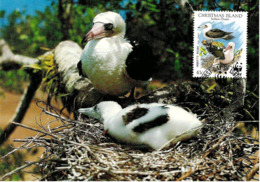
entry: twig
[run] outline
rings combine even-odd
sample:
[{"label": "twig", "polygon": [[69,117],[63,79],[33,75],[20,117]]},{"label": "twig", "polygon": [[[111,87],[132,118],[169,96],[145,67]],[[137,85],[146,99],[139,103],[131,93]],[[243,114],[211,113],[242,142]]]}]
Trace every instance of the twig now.
[{"label": "twig", "polygon": [[246,177],[246,180],[249,181],[253,178],[256,173],[259,172],[259,163],[257,164],[255,164],[253,168],[248,174]]},{"label": "twig", "polygon": [[186,178],[188,177],[195,172],[197,171],[195,170],[190,169],[189,171],[184,174],[179,178],[175,181],[181,181]]},{"label": "twig", "polygon": [[35,164],[39,163],[43,161],[43,159],[35,162],[31,162],[22,166],[19,167],[15,169],[10,172],[5,174],[4,176],[0,177],[0,180],[3,180],[9,176],[11,176],[13,174],[17,173],[19,171],[32,165]]},{"label": "twig", "polygon": [[210,147],[210,150],[205,153],[202,157],[204,159],[217,147],[218,147],[221,142],[238,126],[237,124],[236,126],[229,130],[225,135],[220,138],[216,144],[215,143],[211,149]]},{"label": "twig", "polygon": [[59,142],[60,138],[52,134],[48,133],[44,131],[43,131],[33,128],[30,127],[19,123],[14,122],[10,122],[13,124],[27,129],[41,133],[48,135],[56,139],[58,139]]}]

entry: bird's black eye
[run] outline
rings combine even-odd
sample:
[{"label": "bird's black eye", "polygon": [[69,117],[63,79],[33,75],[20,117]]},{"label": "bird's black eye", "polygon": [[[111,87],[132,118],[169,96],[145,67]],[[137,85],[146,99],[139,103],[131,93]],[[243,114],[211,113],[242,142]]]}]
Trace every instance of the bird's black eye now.
[{"label": "bird's black eye", "polygon": [[209,26],[205,25],[206,28]]},{"label": "bird's black eye", "polygon": [[95,105],[93,109],[94,109],[95,112],[97,109],[97,105]]},{"label": "bird's black eye", "polygon": [[112,23],[108,23],[104,25],[106,31],[107,30],[112,30],[113,28],[113,24]]}]

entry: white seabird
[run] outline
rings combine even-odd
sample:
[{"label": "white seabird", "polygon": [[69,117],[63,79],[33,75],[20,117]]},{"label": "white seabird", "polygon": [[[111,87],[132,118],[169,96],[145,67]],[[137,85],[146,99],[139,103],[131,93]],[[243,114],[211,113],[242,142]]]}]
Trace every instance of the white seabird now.
[{"label": "white seabird", "polygon": [[212,29],[212,24],[208,23],[207,24],[200,26],[197,28],[202,28],[203,30],[203,36],[208,39],[211,40],[219,39],[230,40],[236,37],[232,36],[234,35],[229,35],[233,33],[234,32],[226,32],[222,30],[218,29]]},{"label": "white seabird", "polygon": [[145,145],[150,147],[154,149],[159,149],[163,146],[173,138],[193,129],[195,129],[190,134],[180,139],[181,140],[187,139],[197,134],[195,128],[201,126],[201,121],[197,118],[195,114],[188,112],[181,107],[163,104],[156,103],[146,104],[138,104],[129,106],[123,109],[117,102],[111,101],[103,101],[93,107],[89,108],[82,108],[78,110],[79,112],[89,116],[97,119],[104,124],[104,128],[111,136],[119,141],[125,142],[130,144],[134,144]]},{"label": "white seabird", "polygon": [[227,46],[223,51],[224,55],[224,59],[215,58],[214,63],[214,64],[218,64],[220,63],[224,64],[228,64],[233,61],[234,58],[235,44],[234,42],[229,42]]},{"label": "white seabird", "polygon": [[82,53],[81,60],[78,65],[79,71],[82,75],[87,77],[98,91],[104,94],[117,96],[124,95],[128,92],[135,86],[139,84],[142,84],[149,80],[156,69],[156,61],[149,46],[135,41],[129,41],[124,38],[126,30],[126,25],[122,17],[118,13],[110,12],[101,13],[96,16],[93,21],[94,24],[92,28],[83,39],[82,42],[88,41]]}]

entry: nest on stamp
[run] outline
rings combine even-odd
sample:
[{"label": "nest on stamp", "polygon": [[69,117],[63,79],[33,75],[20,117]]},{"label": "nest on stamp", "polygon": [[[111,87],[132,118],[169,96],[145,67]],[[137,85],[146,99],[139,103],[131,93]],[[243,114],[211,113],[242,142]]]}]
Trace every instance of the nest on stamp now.
[{"label": "nest on stamp", "polygon": [[[236,180],[240,181],[254,179],[258,176],[258,156],[259,144],[257,140],[250,136],[246,136],[236,131],[238,127],[238,123],[235,118],[242,113],[236,112],[229,112],[226,106],[222,108],[215,102],[220,102],[228,106],[229,93],[223,93],[225,97],[221,97],[213,92],[202,93],[201,89],[186,86],[183,84],[177,87],[181,94],[184,90],[185,92],[183,101],[175,100],[181,106],[197,114],[204,123],[197,136],[185,141],[181,141],[174,145],[159,151],[138,148],[130,145],[118,143],[108,136],[104,136],[103,126],[96,120],[89,118],[74,120],[64,118],[50,106],[43,106],[43,103],[37,103],[42,109],[41,121],[45,118],[45,115],[52,116],[53,120],[43,127],[41,124],[41,130],[34,130],[39,132],[38,135],[16,140],[18,142],[23,142],[21,147],[25,148],[36,147],[44,147],[45,151],[40,160],[33,163],[27,163],[36,165],[41,176],[38,180],[114,180],[132,180],[202,180],[204,181],[223,180],[227,181]],[[253,101],[254,96],[248,92],[247,98]],[[52,123],[59,122],[60,126],[53,128]],[[20,126],[32,129],[21,124]],[[202,102],[198,102],[198,97]]]}]

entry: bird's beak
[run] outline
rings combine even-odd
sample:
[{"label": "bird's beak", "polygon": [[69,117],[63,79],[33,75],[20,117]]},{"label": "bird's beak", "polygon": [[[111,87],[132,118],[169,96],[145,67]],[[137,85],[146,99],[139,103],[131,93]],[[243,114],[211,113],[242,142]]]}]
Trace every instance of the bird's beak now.
[{"label": "bird's beak", "polygon": [[224,53],[225,52],[230,49],[232,48],[232,46],[228,46],[224,49]]},{"label": "bird's beak", "polygon": [[91,117],[98,119],[100,119],[100,114],[99,114],[95,111],[94,107],[89,107],[91,108],[82,108],[78,109],[78,112]]},{"label": "bird's beak", "polygon": [[94,23],[94,24],[92,28],[83,38],[81,43],[83,44],[84,42],[93,40],[94,39],[98,39],[109,36],[111,35],[112,31],[106,31],[104,28],[104,24],[102,23]]},{"label": "bird's beak", "polygon": [[82,108],[78,109],[78,112],[83,114],[88,115],[88,114],[93,112],[93,108]]}]

